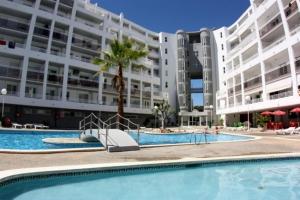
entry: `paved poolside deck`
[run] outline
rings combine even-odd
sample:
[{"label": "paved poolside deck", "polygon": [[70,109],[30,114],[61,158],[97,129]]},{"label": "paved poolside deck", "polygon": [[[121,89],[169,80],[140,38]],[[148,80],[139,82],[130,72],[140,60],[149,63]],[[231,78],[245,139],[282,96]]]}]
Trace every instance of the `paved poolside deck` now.
[{"label": "paved poolside deck", "polygon": [[172,160],[188,158],[205,158],[242,155],[255,155],[281,153],[300,153],[300,135],[284,136],[277,136],[271,133],[258,133],[252,135],[258,135],[262,136],[261,139],[243,142],[223,143],[196,145],[173,146],[167,147],[145,148],[138,151],[113,153],[108,153],[105,151],[81,152],[60,153],[44,154],[27,154],[5,153],[0,153],[0,170],[4,170],[24,168],[40,167],[59,166],[72,165],[95,164],[123,162],[149,161],[160,160]]}]

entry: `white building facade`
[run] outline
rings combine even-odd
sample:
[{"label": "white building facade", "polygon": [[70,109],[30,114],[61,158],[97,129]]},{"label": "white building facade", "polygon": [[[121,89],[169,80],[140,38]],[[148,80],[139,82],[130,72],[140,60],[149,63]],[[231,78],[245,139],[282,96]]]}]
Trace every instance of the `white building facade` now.
[{"label": "white building facade", "polygon": [[6,108],[5,113],[15,121],[22,123],[28,122],[43,123],[59,128],[75,128],[79,125],[76,122],[89,112],[98,112],[102,115],[117,112],[117,93],[111,83],[116,69],[112,68],[108,71],[95,76],[100,67],[91,64],[92,58],[99,56],[100,51],[108,48],[110,40],[131,38],[135,43],[149,50],[149,55],[144,59],[132,64],[124,72],[126,89],[124,95],[125,114],[142,125],[147,125],[146,118],[151,116],[153,105],[164,99],[170,99],[171,106],[176,106],[176,100],[175,71],[176,63],[172,62],[176,52],[172,46],[175,42],[175,36],[171,34],[154,32],[144,28],[124,18],[123,14],[117,15],[85,0],[1,0],[0,8],[0,88],[6,88],[9,93],[5,96]]},{"label": "white building facade", "polygon": [[[224,27],[214,31],[217,48],[219,71],[218,69],[219,84],[216,101],[217,105],[217,113],[221,118],[225,119],[226,125],[232,126],[234,123],[248,121],[248,110],[250,113],[249,122],[255,126],[255,114],[267,110],[272,111],[278,109],[286,111],[300,104],[300,95],[299,97],[300,82],[300,4],[299,0],[251,0],[251,5],[237,21],[229,27]],[[284,118],[287,122],[288,115]]]}]

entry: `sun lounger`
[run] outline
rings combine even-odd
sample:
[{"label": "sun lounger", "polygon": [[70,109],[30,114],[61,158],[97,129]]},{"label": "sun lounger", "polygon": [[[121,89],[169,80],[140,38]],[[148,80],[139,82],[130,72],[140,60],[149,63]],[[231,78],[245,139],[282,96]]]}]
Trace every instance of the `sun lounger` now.
[{"label": "sun lounger", "polygon": [[42,124],[33,124],[35,130],[36,129],[48,129],[49,127],[50,126],[46,126]]},{"label": "sun lounger", "polygon": [[294,134],[295,130],[295,127],[288,127],[290,128],[279,130],[277,130],[276,133],[278,135],[289,135]]},{"label": "sun lounger", "polygon": [[24,127],[20,124],[16,123],[12,123],[12,128],[19,129],[17,128],[21,128]]},{"label": "sun lounger", "polygon": [[294,134],[300,134],[300,127],[298,127],[294,130]]},{"label": "sun lounger", "polygon": [[23,127],[27,129],[31,129],[35,127],[34,126],[33,124],[24,124]]}]

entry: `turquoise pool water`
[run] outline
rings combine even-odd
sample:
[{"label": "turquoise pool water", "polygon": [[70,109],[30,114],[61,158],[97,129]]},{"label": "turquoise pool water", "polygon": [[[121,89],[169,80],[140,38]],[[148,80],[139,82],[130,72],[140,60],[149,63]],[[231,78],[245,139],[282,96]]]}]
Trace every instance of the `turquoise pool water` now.
[{"label": "turquoise pool water", "polygon": [[[140,133],[140,143],[144,145],[150,145],[169,144],[190,143],[196,143],[196,144],[208,142],[208,143],[212,142],[229,141],[234,141],[247,140],[252,139],[252,137],[224,134],[207,134],[205,135],[201,133],[193,134],[195,133],[169,134],[152,134]],[[138,136],[137,137],[137,132],[132,132],[131,134],[133,138],[137,140]]]},{"label": "turquoise pool water", "polygon": [[76,148],[99,147],[102,145],[98,144],[79,144],[73,145],[75,144],[60,145],[48,144],[43,142],[42,139],[47,138],[78,138],[79,136],[79,132],[72,132],[54,131],[56,132],[50,131],[0,131],[0,149],[7,149],[30,150],[38,150],[53,149],[72,148]]},{"label": "turquoise pool water", "polygon": [[201,199],[214,200],[300,200],[300,160],[280,160],[278,161],[266,161],[235,163],[201,165],[185,166],[181,166],[170,168],[151,168],[132,170],[127,170],[111,171],[102,173],[73,175],[56,177],[42,178],[31,180],[25,180],[0,187],[0,199],[5,200],[96,200],[102,199],[109,200],[152,200],[156,199],[163,200],[197,200]]},{"label": "turquoise pool water", "polygon": [[[72,145],[70,144],[63,144],[57,145],[44,143],[41,139],[48,138],[78,138],[80,133],[79,131],[70,132],[58,131],[12,131],[0,131],[0,149],[6,149],[29,150],[57,149],[70,148],[78,148],[99,147],[103,146],[99,143],[81,144]],[[234,141],[251,139],[251,137],[231,135],[226,134],[212,135],[206,135],[206,141],[203,133],[193,134],[189,133],[181,134],[150,134],[140,133],[140,145],[154,145],[167,144],[190,143],[204,143],[205,141],[209,142],[224,141]],[[132,137],[137,140],[137,132],[131,132]]]}]

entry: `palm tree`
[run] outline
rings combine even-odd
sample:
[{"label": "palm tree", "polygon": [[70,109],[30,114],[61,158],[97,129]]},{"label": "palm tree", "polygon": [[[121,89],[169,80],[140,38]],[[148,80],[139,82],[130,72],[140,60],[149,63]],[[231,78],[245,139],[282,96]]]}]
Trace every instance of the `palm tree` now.
[{"label": "palm tree", "polygon": [[[140,59],[144,57],[148,54],[147,51],[137,46],[133,41],[129,40],[125,40],[121,42],[117,40],[113,40],[110,44],[110,49],[107,51],[102,51],[103,58],[99,57],[93,59],[93,63],[100,66],[99,74],[102,71],[106,71],[112,67],[118,67],[117,73],[114,77],[112,81],[113,86],[118,92],[118,114],[122,117],[124,117],[124,110],[123,93],[125,86],[123,74],[123,69],[127,68],[131,63]],[[122,124],[122,118],[118,118],[118,122]],[[136,66],[141,67],[141,64]]]}]

